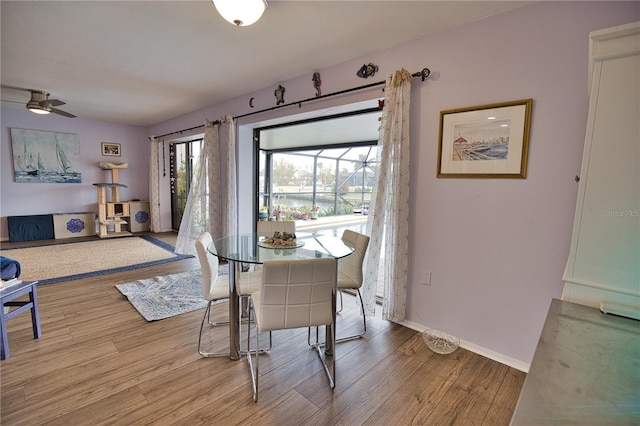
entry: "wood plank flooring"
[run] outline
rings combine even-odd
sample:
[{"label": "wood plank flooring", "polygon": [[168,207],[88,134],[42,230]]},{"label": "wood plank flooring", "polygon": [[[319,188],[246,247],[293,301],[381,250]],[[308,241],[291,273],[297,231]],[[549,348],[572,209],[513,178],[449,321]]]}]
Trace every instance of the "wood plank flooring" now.
[{"label": "wood plank flooring", "polygon": [[[260,402],[253,404],[249,368],[246,360],[232,361],[227,358],[201,358],[197,352],[198,333],[203,309],[156,322],[146,322],[115,288],[115,284],[200,268],[195,258],[140,269],[38,287],[43,337],[33,340],[29,315],[25,313],[8,321],[10,358],[0,363],[0,425],[140,425],[413,425],[508,425],[525,377],[524,373],[460,348],[451,355],[435,355],[425,346],[418,332],[378,318],[369,318],[366,338],[337,344],[337,384],[332,392],[316,355],[306,345],[306,330],[293,330],[274,333],[274,349],[260,360]],[[355,298],[345,295],[345,309],[338,317],[338,336],[357,330],[361,323]],[[210,348],[223,349],[228,340],[224,326],[207,329],[205,337]],[[153,234],[168,243],[175,243],[175,233]],[[217,318],[225,318],[227,306],[222,303],[214,311]],[[3,243],[4,249],[26,244]]]}]

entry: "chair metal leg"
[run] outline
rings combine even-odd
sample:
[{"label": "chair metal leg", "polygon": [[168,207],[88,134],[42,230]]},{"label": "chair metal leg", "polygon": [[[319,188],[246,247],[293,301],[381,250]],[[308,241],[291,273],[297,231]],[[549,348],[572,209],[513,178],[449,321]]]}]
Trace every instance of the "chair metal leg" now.
[{"label": "chair metal leg", "polygon": [[214,302],[209,301],[206,308],[201,324],[199,335],[198,346],[198,352],[202,357],[208,357],[229,356],[229,351],[223,352],[206,352],[202,350],[202,337],[203,329],[205,321],[209,322],[208,321],[212,304]]},{"label": "chair metal leg", "polygon": [[[252,322],[255,322],[255,317],[252,321],[251,316],[250,302],[251,303],[250,295],[242,295],[242,310],[246,312],[246,319],[242,319],[241,315],[241,323],[245,322],[249,324],[249,328]],[[271,350],[273,345],[272,342],[272,334],[273,333],[269,332],[269,346],[264,348],[257,349],[262,353],[267,352]],[[247,351],[250,351],[250,339],[248,336],[247,341]],[[240,350],[240,355],[245,354],[245,351]],[[242,341],[242,335],[239,340]]]},{"label": "chair metal leg", "polygon": [[[273,333],[269,332],[269,344],[267,347],[259,348],[258,351],[260,353],[264,353],[269,352],[272,348],[273,347],[272,340],[272,334]],[[250,348],[250,340],[248,335],[247,344],[247,350],[245,351],[241,351],[241,354],[245,354],[249,352],[252,353],[256,353],[256,349],[252,350]]]},{"label": "chair metal leg", "polygon": [[[335,342],[338,343],[346,341],[353,340],[363,337],[366,333],[366,318],[365,314],[363,301],[362,296],[359,290],[360,289],[356,289],[358,295],[360,299],[361,307],[361,311],[363,319],[363,331],[362,333],[335,339]],[[324,343],[318,343],[318,327],[316,327],[316,338],[315,342],[311,342],[311,328],[308,329],[308,345],[313,347],[316,346],[324,346]],[[340,295],[342,296],[342,292],[340,290]],[[341,305],[342,303],[342,297],[341,298]]]},{"label": "chair metal leg", "polygon": [[[251,375],[253,396],[253,400],[256,404],[258,400],[258,389],[259,367],[259,356],[260,350],[255,351],[256,360],[256,364],[255,371],[254,370],[252,359],[252,351],[250,351],[250,342],[251,336],[250,332],[251,326],[251,318],[249,317],[249,321],[247,321],[247,349],[246,353]],[[259,348],[259,332],[256,327],[256,348]],[[251,299],[249,299],[249,315],[251,317],[252,308],[251,310],[252,304]],[[270,340],[271,338],[271,332],[270,334]]]},{"label": "chair metal leg", "polygon": [[337,339],[336,340],[337,343],[356,339],[363,337],[366,333],[366,318],[364,309],[364,305],[363,301],[362,296],[359,289],[356,289],[358,295],[360,299],[361,307],[361,311],[363,319],[363,331],[362,333]]},{"label": "chair metal leg", "polygon": [[[211,313],[211,309],[208,309],[207,321],[210,326],[214,326],[227,325],[229,324],[229,321],[224,321],[212,322],[210,317]],[[216,302],[224,301],[229,299],[220,299],[215,301]],[[209,301],[209,306],[213,305],[213,301]]]},{"label": "chair metal leg", "polygon": [[[324,344],[318,342],[317,334],[316,335],[316,343],[312,345],[312,349],[314,349],[320,360],[329,381],[330,388],[334,391],[335,387],[336,370],[335,361],[335,353],[331,356],[331,370],[329,367],[327,361],[327,356],[323,350]],[[251,374],[253,393],[253,399],[256,404],[258,400],[259,374],[259,354],[265,351],[248,351],[246,352]],[[259,347],[259,333],[256,328],[256,347]],[[255,352],[255,370],[253,366],[252,355]],[[250,339],[250,322],[248,325],[248,342]],[[315,327],[317,333],[319,327]],[[332,334],[335,341],[335,333]],[[270,339],[271,341],[271,332],[269,332]],[[311,326],[308,329],[310,334]],[[308,341],[310,340],[310,336],[308,336]]]},{"label": "chair metal leg", "polygon": [[[259,380],[259,355],[260,351],[258,349],[256,352],[256,368],[255,381],[254,402],[258,402]],[[259,333],[257,329],[256,330],[256,348],[259,348]]]},{"label": "chair metal leg", "polygon": [[309,327],[308,330],[308,336],[307,340],[308,346],[313,347],[319,345],[320,345],[318,335],[319,337],[319,327],[316,326],[315,329],[316,333],[316,337],[315,342],[312,342],[311,339],[311,333],[312,327]]},{"label": "chair metal leg", "polygon": [[[361,311],[363,319],[363,331],[362,333],[335,339],[335,342],[338,343],[346,341],[353,340],[363,337],[366,333],[366,316],[365,316],[363,300],[359,289],[356,289],[361,303]],[[311,326],[308,329],[308,336],[307,341],[308,345],[312,347],[319,346],[324,346],[324,343],[319,343],[318,338],[319,332],[318,327],[315,327],[316,331],[316,337],[315,342],[312,342],[311,337]],[[342,297],[342,293],[340,292],[340,293]]]},{"label": "chair metal leg", "polygon": [[[272,340],[272,334],[273,333],[269,332],[269,344],[267,347],[259,348],[257,351],[260,353],[264,353],[269,352],[272,348],[273,347]],[[256,351],[255,349],[253,350],[250,349],[250,340],[248,336],[247,343],[247,351],[241,351],[241,354],[244,354],[248,352],[255,353]]]},{"label": "chair metal leg", "polygon": [[[323,366],[324,371],[328,378],[330,387],[332,390],[335,389],[335,373],[336,375],[335,366],[335,344],[334,344],[334,352],[331,356],[332,360],[331,365],[332,363],[331,373],[327,364],[327,355],[323,349],[324,345],[320,344],[313,345],[313,346]],[[335,343],[335,337],[335,331],[333,334],[334,342]],[[317,340],[317,334],[316,336],[316,342]],[[318,330],[315,331],[318,332]]]}]

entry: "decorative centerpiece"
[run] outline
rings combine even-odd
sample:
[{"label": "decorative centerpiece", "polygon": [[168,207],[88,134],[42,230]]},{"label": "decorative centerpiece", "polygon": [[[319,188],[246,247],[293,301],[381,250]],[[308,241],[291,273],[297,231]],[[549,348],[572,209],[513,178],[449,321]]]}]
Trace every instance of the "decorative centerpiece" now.
[{"label": "decorative centerpiece", "polygon": [[305,243],[296,241],[296,235],[292,233],[277,231],[275,231],[273,235],[258,243],[261,246],[271,248],[290,248],[301,247]]},{"label": "decorative centerpiece", "polygon": [[423,339],[427,346],[434,352],[440,354],[449,354],[453,352],[458,348],[460,341],[458,337],[452,335],[442,331],[433,329],[428,329],[422,332]]}]

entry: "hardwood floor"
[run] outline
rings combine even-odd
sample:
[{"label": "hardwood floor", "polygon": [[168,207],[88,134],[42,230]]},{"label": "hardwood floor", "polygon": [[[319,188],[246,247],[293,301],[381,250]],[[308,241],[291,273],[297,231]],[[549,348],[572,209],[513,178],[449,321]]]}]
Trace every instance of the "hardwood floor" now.
[{"label": "hardwood floor", "polygon": [[[255,424],[264,425],[508,425],[525,377],[524,373],[460,348],[450,355],[435,355],[427,348],[418,332],[378,318],[368,319],[368,331],[365,338],[337,344],[337,386],[332,392],[319,362],[306,343],[306,330],[274,332],[274,349],[260,360],[260,402],[253,404],[249,368],[246,360],[232,361],[227,358],[201,358],[197,352],[197,340],[203,309],[156,322],[146,322],[116,289],[114,284],[200,268],[196,259],[188,259],[151,267],[38,287],[43,337],[33,340],[29,315],[24,313],[7,322],[11,357],[0,364],[2,425],[98,425],[102,424],[213,425]],[[345,309],[338,317],[338,335],[362,325],[354,298],[345,296]],[[207,330],[208,343],[222,347],[227,340],[224,326]],[[175,233],[153,235],[170,243],[175,243]],[[216,306],[216,317],[225,317],[227,305]],[[4,249],[17,246],[6,243]]]}]

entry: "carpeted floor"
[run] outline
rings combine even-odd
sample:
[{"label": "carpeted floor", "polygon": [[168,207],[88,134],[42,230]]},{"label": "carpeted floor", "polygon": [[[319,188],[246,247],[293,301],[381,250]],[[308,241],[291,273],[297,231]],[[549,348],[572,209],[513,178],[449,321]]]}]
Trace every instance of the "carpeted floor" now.
[{"label": "carpeted floor", "polygon": [[24,281],[39,280],[39,285],[71,280],[149,266],[192,257],[174,253],[174,247],[147,235],[64,243],[40,246],[2,250],[2,255],[19,261],[21,266],[22,273],[20,279]]},{"label": "carpeted floor", "polygon": [[[147,321],[159,320],[206,307],[207,303],[202,297],[201,271],[197,270],[164,276],[159,276],[116,285],[116,287],[129,301]],[[227,265],[222,265],[219,271],[219,275],[228,274]]]}]

